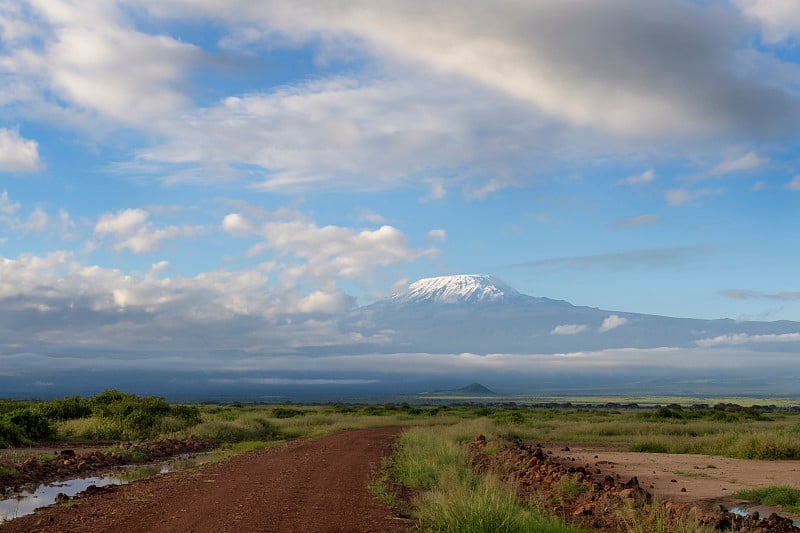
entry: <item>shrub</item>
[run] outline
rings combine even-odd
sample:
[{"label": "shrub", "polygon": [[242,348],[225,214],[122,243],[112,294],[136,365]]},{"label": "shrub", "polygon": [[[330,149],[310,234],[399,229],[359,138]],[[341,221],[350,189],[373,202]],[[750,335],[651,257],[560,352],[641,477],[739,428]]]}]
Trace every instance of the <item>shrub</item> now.
[{"label": "shrub", "polygon": [[84,418],[90,416],[92,412],[90,400],[82,398],[76,395],[58,400],[53,400],[41,403],[36,407],[39,412],[50,419],[61,421]]},{"label": "shrub", "polygon": [[150,396],[141,397],[133,394],[123,393],[112,389],[108,389],[93,397],[89,402],[92,408],[92,413],[97,417],[114,420],[123,434],[130,438],[138,438],[151,436],[160,428],[163,418],[172,413],[179,417],[185,416],[199,422],[200,417],[199,408],[195,412],[191,406],[181,406],[171,407],[163,398]]},{"label": "shrub", "polygon": [[52,437],[54,432],[47,417],[30,409],[19,409],[3,415],[4,420],[17,427],[28,440],[35,441]]},{"label": "shrub", "polygon": [[272,409],[272,418],[285,419],[306,415],[304,411],[296,409],[286,408],[279,407]]},{"label": "shrub", "polygon": [[31,443],[25,436],[19,427],[6,420],[2,417],[0,417],[0,448],[7,448],[13,446],[18,446]]}]

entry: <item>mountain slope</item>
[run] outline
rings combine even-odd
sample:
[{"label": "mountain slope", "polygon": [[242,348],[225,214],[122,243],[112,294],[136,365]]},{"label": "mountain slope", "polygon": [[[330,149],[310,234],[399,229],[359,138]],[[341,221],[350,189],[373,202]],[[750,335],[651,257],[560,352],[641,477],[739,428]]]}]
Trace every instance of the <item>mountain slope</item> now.
[{"label": "mountain slope", "polygon": [[582,306],[575,306],[563,301],[524,295],[492,276],[458,275],[424,279],[410,285],[408,290],[354,311],[338,325],[342,332],[360,339],[375,339],[375,343],[363,342],[346,348],[352,353],[377,352],[462,353],[489,354],[493,353],[544,354],[592,351],[617,348],[694,347],[705,344],[746,341],[751,336],[758,336],[750,349],[796,350],[800,342],[769,342],[775,336],[796,333],[800,332],[800,322],[739,322],[727,319],[709,320],[679,318],[611,311]]}]

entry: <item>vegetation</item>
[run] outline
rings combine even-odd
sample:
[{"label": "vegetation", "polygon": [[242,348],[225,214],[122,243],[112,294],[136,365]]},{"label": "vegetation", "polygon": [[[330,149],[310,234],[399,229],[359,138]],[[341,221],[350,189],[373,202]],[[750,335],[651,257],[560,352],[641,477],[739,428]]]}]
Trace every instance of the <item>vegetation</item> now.
[{"label": "vegetation", "polygon": [[459,444],[473,435],[469,425],[460,424],[449,428],[418,428],[407,431],[400,437],[397,451],[389,467],[395,481],[408,488],[417,492],[414,515],[424,531],[461,533],[516,532],[567,533],[585,531],[567,525],[531,507],[523,505],[517,498],[514,487],[490,475],[480,475],[473,470],[467,450]]},{"label": "vegetation", "polygon": [[[515,487],[489,474],[477,474],[472,467],[465,443],[481,433],[494,443],[493,437],[516,438],[539,441],[571,441],[625,443],[632,451],[671,453],[694,453],[754,459],[800,459],[800,412],[757,407],[741,408],[724,402],[707,408],[688,409],[675,405],[645,409],[527,408],[516,406],[414,406],[406,404],[360,405],[347,404],[270,406],[238,403],[227,405],[173,405],[160,398],[107,390],[91,398],[75,396],[42,402],[0,401],[0,447],[26,447],[47,440],[139,440],[149,438],[182,438],[193,435],[220,443],[215,460],[277,444],[294,437],[317,437],[343,430],[383,426],[403,426],[409,428],[399,439],[397,451],[376,475],[370,489],[388,504],[399,504],[392,487],[399,485],[414,494],[412,512],[424,531],[516,531],[569,532],[580,531],[558,521],[530,502],[519,502]],[[655,506],[647,516],[636,512],[621,518],[631,531],[698,531]],[[798,490],[773,486],[763,493],[741,492],[737,496],[800,512]],[[563,479],[558,488],[560,498],[578,498],[585,487],[573,479]],[[488,455],[500,451],[487,446]],[[704,476],[701,471],[684,475]]]},{"label": "vegetation", "polygon": [[722,402],[704,409],[689,409],[674,405],[652,409],[603,409],[442,406],[427,407],[404,404],[363,405],[337,404],[321,406],[270,406],[237,404],[204,406],[192,405],[171,405],[162,398],[129,394],[114,390],[106,390],[91,398],[75,396],[42,402],[0,401],[0,447],[25,446],[50,439],[71,440],[134,440],[147,438],[184,437],[192,434],[219,442],[271,440],[304,436],[316,437],[344,429],[391,425],[415,426],[448,425],[474,420],[484,434],[546,441],[623,442],[633,451],[671,453],[696,453],[752,459],[800,459],[800,413],[756,406],[745,408]]},{"label": "vegetation", "polygon": [[742,490],[735,493],[735,497],[753,501],[760,504],[771,506],[778,506],[791,513],[800,514],[800,489],[784,486],[772,486],[760,489]]},{"label": "vegetation", "polygon": [[666,502],[654,501],[644,509],[637,509],[632,506],[622,512],[622,520],[627,531],[631,533],[712,533],[716,530],[711,525],[705,526],[700,524],[687,513],[673,513]]}]

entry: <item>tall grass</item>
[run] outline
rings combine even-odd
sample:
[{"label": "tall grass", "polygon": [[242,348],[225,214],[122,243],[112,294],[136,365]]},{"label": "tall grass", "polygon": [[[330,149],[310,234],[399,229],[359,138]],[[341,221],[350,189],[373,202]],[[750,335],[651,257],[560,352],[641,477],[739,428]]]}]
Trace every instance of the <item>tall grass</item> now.
[{"label": "tall grass", "polygon": [[444,428],[440,427],[414,428],[401,434],[391,467],[395,481],[417,492],[414,515],[423,530],[428,532],[455,533],[521,532],[568,533],[583,531],[569,526],[532,508],[524,506],[517,500],[515,487],[490,475],[480,475],[473,470],[467,450],[461,443],[469,435],[475,435],[472,431],[473,424],[468,422]]},{"label": "tall grass", "polygon": [[688,512],[677,512],[671,511],[668,505],[661,501],[654,501],[643,508],[630,506],[620,511],[622,522],[629,533],[712,533],[716,530],[711,525],[702,525]]}]

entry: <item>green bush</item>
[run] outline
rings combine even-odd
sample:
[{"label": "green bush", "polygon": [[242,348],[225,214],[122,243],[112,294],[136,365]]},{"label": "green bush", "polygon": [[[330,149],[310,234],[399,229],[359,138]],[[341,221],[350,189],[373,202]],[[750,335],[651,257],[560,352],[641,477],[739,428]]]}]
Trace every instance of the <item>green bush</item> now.
[{"label": "green bush", "polygon": [[179,406],[171,407],[163,398],[150,396],[143,397],[111,389],[107,389],[89,400],[93,415],[101,418],[113,420],[119,427],[122,433],[130,438],[140,438],[152,436],[158,432],[164,418],[170,414],[180,417],[187,417],[199,422],[200,418],[199,408],[195,412],[191,406]]},{"label": "green bush", "polygon": [[171,407],[170,414],[182,420],[188,424],[198,424],[201,420],[201,415],[200,408],[195,405],[175,405]]},{"label": "green bush", "polygon": [[286,419],[305,415],[304,411],[297,409],[279,407],[272,409],[272,417],[279,419]]},{"label": "green bush", "polygon": [[53,400],[40,403],[35,407],[38,411],[49,419],[61,421],[77,419],[88,417],[92,414],[92,407],[89,399],[86,399],[76,395],[58,400]]},{"label": "green bush", "polygon": [[17,427],[28,440],[35,441],[51,438],[55,433],[47,417],[30,409],[20,409],[4,414],[2,419]]},{"label": "green bush", "polygon": [[30,442],[19,427],[6,420],[2,417],[0,417],[0,448],[6,448],[10,447],[30,444]]}]

